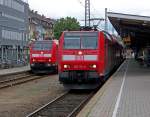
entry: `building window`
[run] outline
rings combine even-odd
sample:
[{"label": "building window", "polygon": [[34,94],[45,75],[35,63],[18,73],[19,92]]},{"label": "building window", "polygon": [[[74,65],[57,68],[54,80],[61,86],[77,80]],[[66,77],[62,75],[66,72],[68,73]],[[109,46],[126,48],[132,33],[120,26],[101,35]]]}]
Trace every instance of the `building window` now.
[{"label": "building window", "polygon": [[0,10],[0,16],[2,16],[2,12]]},{"label": "building window", "polygon": [[24,5],[23,5],[18,2],[14,0],[0,0],[0,4],[3,5],[5,5],[6,6],[14,9],[21,12],[24,12]]},{"label": "building window", "polygon": [[3,1],[5,6],[11,7],[12,1],[13,0],[5,0]]},{"label": "building window", "polygon": [[22,40],[23,38],[22,33],[18,32],[10,31],[6,30],[2,30],[2,38],[12,40]]},{"label": "building window", "polygon": [[4,4],[4,0],[0,0],[0,4],[3,5]]},{"label": "building window", "polygon": [[2,16],[5,17],[15,20],[22,22],[26,21],[25,20],[14,16],[3,13],[2,12]]},{"label": "building window", "polygon": [[12,8],[13,8],[19,11],[24,12],[24,5],[19,4],[17,1],[13,0],[12,1]]}]

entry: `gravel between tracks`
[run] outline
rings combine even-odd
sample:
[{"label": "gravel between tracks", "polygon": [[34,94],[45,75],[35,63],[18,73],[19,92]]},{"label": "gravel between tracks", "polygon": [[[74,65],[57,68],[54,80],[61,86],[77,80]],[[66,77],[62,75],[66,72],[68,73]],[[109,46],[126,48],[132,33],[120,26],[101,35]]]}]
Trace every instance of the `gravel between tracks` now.
[{"label": "gravel between tracks", "polygon": [[0,92],[0,117],[24,117],[28,114],[32,112],[39,107],[48,102],[52,100],[66,91],[60,83],[59,85],[58,76],[56,75],[53,75],[40,79],[30,82],[16,86],[10,87],[11,88],[1,89]]}]

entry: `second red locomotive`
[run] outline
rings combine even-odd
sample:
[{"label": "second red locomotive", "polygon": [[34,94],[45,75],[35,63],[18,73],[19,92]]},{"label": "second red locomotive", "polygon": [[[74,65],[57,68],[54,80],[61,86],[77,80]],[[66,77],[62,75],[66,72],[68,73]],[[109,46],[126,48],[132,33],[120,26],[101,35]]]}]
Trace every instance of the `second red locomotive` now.
[{"label": "second red locomotive", "polygon": [[30,44],[30,65],[32,72],[37,73],[42,73],[53,72],[57,72],[58,63],[57,62],[58,47],[58,43],[54,40],[44,40],[40,41],[35,41]]},{"label": "second red locomotive", "polygon": [[71,89],[75,89],[96,88],[100,83],[105,81],[108,77],[111,71],[120,64],[123,60],[122,52],[123,48],[122,45],[119,44],[117,40],[108,33],[104,31],[65,31],[67,32],[63,32],[60,38],[59,43],[59,79],[62,84],[66,87]]}]

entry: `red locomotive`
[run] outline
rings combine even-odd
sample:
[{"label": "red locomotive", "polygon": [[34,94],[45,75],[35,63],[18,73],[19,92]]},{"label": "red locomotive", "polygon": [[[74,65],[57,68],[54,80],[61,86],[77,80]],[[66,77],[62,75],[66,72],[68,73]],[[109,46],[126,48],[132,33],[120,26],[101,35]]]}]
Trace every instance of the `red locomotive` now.
[{"label": "red locomotive", "polygon": [[30,65],[32,72],[37,73],[56,72],[57,72],[58,63],[57,62],[58,43],[56,41],[52,40],[43,40],[41,41],[35,41],[30,44]]},{"label": "red locomotive", "polygon": [[66,87],[70,89],[90,89],[98,87],[99,85],[107,79],[113,69],[119,66],[123,60],[122,49],[123,51],[123,46],[120,44],[118,42],[115,38],[115,37],[104,31],[65,31],[67,32],[63,32],[60,38],[59,43],[59,68],[58,66],[59,72],[59,81]]}]

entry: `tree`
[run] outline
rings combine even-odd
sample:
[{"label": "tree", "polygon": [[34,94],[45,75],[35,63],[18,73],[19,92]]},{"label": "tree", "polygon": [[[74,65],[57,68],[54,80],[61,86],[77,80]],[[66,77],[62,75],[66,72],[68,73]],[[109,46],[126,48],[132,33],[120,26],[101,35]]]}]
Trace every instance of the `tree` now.
[{"label": "tree", "polygon": [[60,36],[63,31],[67,30],[71,31],[75,30],[79,30],[80,29],[80,25],[78,21],[77,20],[77,19],[69,17],[65,17],[67,18],[62,18],[56,21],[55,25],[54,26],[54,35],[56,39],[59,39]]}]

